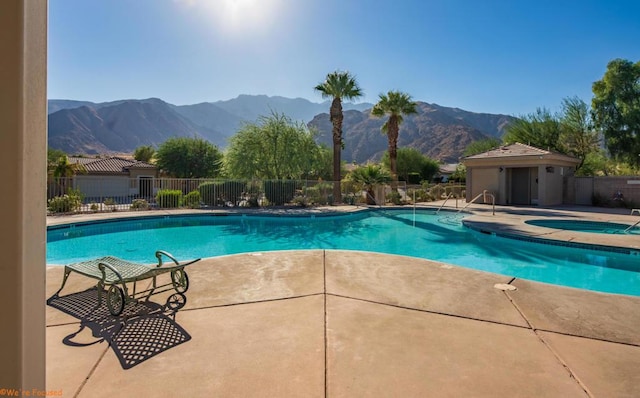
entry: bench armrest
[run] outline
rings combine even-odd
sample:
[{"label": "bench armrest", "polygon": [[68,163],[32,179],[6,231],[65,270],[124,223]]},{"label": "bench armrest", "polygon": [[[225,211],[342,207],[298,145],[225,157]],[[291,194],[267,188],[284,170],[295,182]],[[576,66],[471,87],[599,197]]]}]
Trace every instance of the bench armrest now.
[{"label": "bench armrest", "polygon": [[171,254],[163,250],[157,250],[155,254],[156,258],[158,259],[158,263],[157,267],[161,267],[163,264],[163,257],[161,256],[165,256],[171,260],[177,265],[181,265],[180,264],[176,258]]},{"label": "bench armrest", "polygon": [[98,267],[102,274],[102,283],[104,284],[106,281],[106,275],[105,268],[107,268],[113,272],[116,276],[119,279],[120,283],[124,285],[124,280],[121,275],[114,266],[106,262],[99,262]]},{"label": "bench armrest", "polygon": [[171,254],[167,252],[162,250],[158,250],[155,254],[158,260],[158,264],[157,267],[161,267],[163,264],[163,256],[167,256],[166,257],[173,261],[176,266],[184,266],[192,264],[198,261],[200,261],[200,258],[185,262],[181,263]]}]

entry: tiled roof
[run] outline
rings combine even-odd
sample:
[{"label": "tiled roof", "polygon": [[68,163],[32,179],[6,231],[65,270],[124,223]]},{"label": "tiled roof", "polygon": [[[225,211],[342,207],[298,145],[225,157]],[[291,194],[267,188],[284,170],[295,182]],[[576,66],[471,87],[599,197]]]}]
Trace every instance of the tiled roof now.
[{"label": "tiled roof", "polygon": [[476,155],[468,156],[467,159],[477,159],[488,158],[507,157],[532,156],[548,155],[554,153],[550,151],[519,143],[518,143],[508,145],[499,147]]},{"label": "tiled roof", "polygon": [[80,164],[84,165],[97,161],[102,159],[96,158],[77,157],[73,157],[69,156],[68,159],[69,163],[74,164]]},{"label": "tiled roof", "polygon": [[150,164],[146,162],[141,161],[137,161],[135,162],[126,168],[156,168],[156,166],[152,164]]},{"label": "tiled roof", "polygon": [[93,158],[83,158],[69,157],[69,163],[79,163],[83,165],[88,173],[101,173],[118,174],[122,173],[127,174],[127,171],[132,168],[148,168],[153,169],[157,166],[144,162],[116,157],[99,159]]}]

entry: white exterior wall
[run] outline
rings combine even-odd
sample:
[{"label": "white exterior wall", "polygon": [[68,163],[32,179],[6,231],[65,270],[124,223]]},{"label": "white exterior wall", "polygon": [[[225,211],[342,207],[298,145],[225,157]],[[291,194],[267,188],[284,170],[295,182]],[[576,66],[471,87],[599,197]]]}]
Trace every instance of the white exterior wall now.
[{"label": "white exterior wall", "polygon": [[129,177],[125,176],[100,176],[76,175],[74,183],[74,189],[79,189],[86,198],[93,198],[126,197],[131,195]]}]

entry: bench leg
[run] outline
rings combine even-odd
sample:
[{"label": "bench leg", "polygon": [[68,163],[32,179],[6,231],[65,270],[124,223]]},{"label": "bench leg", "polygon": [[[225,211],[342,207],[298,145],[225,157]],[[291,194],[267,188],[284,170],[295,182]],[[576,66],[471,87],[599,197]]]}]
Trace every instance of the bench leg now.
[{"label": "bench leg", "polygon": [[61,287],[56,291],[52,297],[52,298],[57,297],[64,287],[69,276],[72,271],[72,270],[66,267],[65,266],[65,270]]}]

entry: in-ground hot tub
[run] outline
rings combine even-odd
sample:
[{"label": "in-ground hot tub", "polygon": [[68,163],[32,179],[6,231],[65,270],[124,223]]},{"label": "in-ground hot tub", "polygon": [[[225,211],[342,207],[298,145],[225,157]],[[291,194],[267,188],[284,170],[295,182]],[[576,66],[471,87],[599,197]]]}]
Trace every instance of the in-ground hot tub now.
[{"label": "in-ground hot tub", "polygon": [[632,225],[628,224],[610,222],[596,221],[561,219],[556,220],[544,219],[537,219],[525,221],[526,224],[542,227],[557,229],[591,233],[614,234],[640,234],[640,228],[636,226],[632,227]]}]

